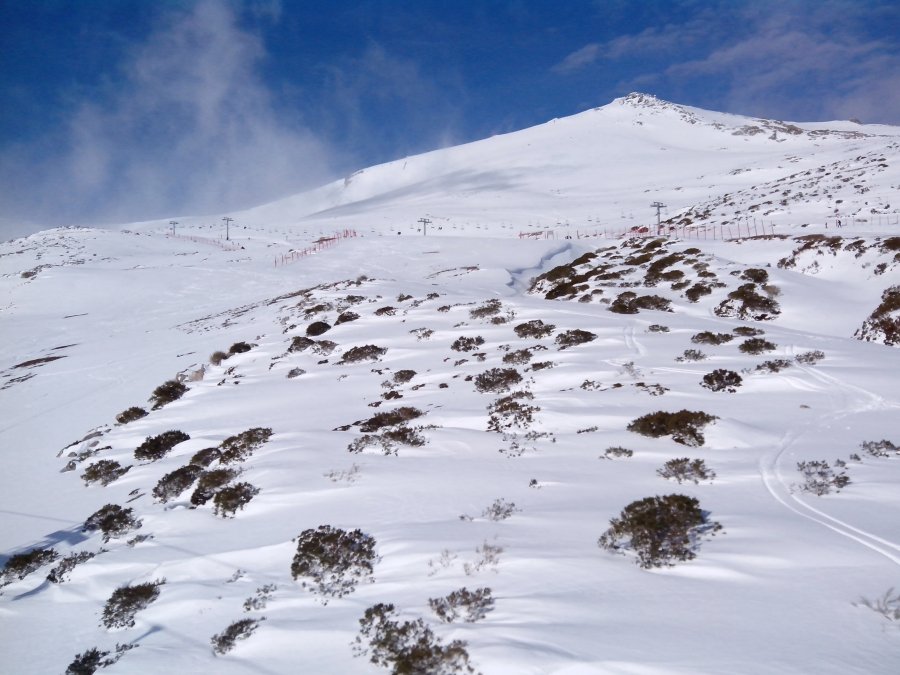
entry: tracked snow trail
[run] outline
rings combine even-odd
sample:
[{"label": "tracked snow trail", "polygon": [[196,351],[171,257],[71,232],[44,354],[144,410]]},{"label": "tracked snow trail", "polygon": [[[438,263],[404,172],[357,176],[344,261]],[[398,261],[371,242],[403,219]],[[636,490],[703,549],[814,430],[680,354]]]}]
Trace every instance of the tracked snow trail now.
[{"label": "tracked snow trail", "polygon": [[[781,504],[798,515],[821,525],[885,557],[896,565],[900,566],[900,545],[828,514],[810,504],[795,494],[782,478],[779,469],[780,459],[809,429],[827,421],[849,416],[861,411],[880,410],[900,410],[900,404],[888,401],[882,397],[860,387],[847,383],[813,368],[802,368],[804,372],[825,385],[832,398],[836,398],[834,392],[840,392],[841,404],[834,409],[787,431],[777,449],[761,458],[759,464],[762,479],[769,493]],[[853,397],[849,396],[844,392],[853,392]]]}]

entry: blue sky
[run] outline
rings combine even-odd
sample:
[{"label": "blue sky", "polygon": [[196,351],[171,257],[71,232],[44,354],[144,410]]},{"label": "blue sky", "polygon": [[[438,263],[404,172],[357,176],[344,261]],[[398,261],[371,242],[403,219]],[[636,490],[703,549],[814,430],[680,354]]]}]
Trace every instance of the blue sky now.
[{"label": "blue sky", "polygon": [[122,221],[231,210],[291,194],[373,163],[526,127],[604,104],[631,91],[645,91],[675,102],[724,111],[799,121],[858,118],[866,122],[900,123],[900,4],[894,0],[671,0],[352,0],[0,0],[0,226],[6,232],[41,225]]}]

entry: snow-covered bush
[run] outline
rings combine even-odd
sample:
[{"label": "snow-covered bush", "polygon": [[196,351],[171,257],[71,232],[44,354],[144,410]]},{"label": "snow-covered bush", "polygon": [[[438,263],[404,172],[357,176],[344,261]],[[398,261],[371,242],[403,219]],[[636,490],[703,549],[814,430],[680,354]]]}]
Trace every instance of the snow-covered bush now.
[{"label": "snow-covered bush", "polygon": [[197,485],[190,499],[191,504],[195,506],[201,506],[214,497],[217,492],[241,473],[236,469],[227,467],[216,469],[203,471],[200,475],[197,481]]},{"label": "snow-covered bush", "polygon": [[251,619],[247,618],[233,622],[223,631],[215,635],[211,639],[214,654],[221,655],[225,654],[233,649],[237,640],[243,640],[248,638],[256,629],[260,621],[265,618],[255,619]]},{"label": "snow-covered bush", "polygon": [[402,406],[393,410],[379,413],[359,424],[360,430],[367,433],[374,432],[386,427],[399,425],[417,418],[425,414],[424,412],[414,407],[408,406]]},{"label": "snow-covered bush", "polygon": [[805,365],[814,365],[826,357],[823,351],[817,350],[813,350],[796,355],[795,360],[799,363]]},{"label": "snow-covered bush", "polygon": [[65,675],[93,675],[98,669],[107,667],[114,664],[128,651],[137,646],[134,642],[125,644],[117,644],[115,650],[115,656],[110,656],[110,651],[102,651],[97,648],[91,648],[82,653],[77,654],[75,658],[68,666]]},{"label": "snow-covered bush", "polygon": [[176,445],[190,439],[189,435],[179,430],[170,430],[156,436],[147,438],[134,452],[134,456],[136,460],[146,460],[155,461],[162,458]]},{"label": "snow-covered bush", "polygon": [[746,340],[737,347],[743,353],[754,355],[758,355],[768,351],[772,351],[776,349],[777,345],[763,338],[755,337]]},{"label": "snow-covered bush", "polygon": [[514,327],[513,329],[517,336],[521,338],[528,338],[541,339],[555,332],[556,326],[550,324],[546,324],[540,319],[530,320]]},{"label": "snow-covered bush", "polygon": [[883,458],[900,455],[900,448],[888,440],[884,439],[880,441],[865,441],[861,443],[860,448],[861,450],[871,456]]},{"label": "snow-covered bush", "polygon": [[194,464],[188,464],[164,475],[158,482],[152,491],[152,496],[159,501],[164,503],[179,496],[183,492],[193,485],[196,480],[204,471],[203,466]]},{"label": "snow-covered bush", "polygon": [[741,386],[742,380],[739,374],[733,371],[725,369],[717,369],[704,375],[700,385],[715,392],[722,391],[731,393],[735,392],[737,387]]},{"label": "snow-covered bush", "polygon": [[107,628],[122,628],[134,626],[134,618],[137,612],[144,609],[157,599],[160,593],[159,587],[165,583],[164,579],[131,586],[127,585],[117,588],[106,602],[100,622]]},{"label": "snow-covered bush", "polygon": [[504,354],[502,361],[504,364],[513,365],[525,365],[529,363],[533,357],[533,353],[528,349],[521,349],[519,350],[514,350]]},{"label": "snow-covered bush", "polygon": [[133,406],[118,414],[115,419],[120,424],[126,424],[146,416],[148,415],[147,411],[140,407]]},{"label": "snow-covered bush", "polygon": [[323,604],[331,597],[341,597],[353,592],[359,581],[373,581],[373,568],[378,559],[375,551],[376,539],[360,530],[346,531],[326,524],[314,529],[306,529],[296,539],[298,547],[291,566],[292,578],[304,577],[303,586],[321,596]]},{"label": "snow-covered bush", "polygon": [[754,337],[763,335],[766,332],[761,329],[750,326],[738,326],[731,331],[736,335],[744,337]]},{"label": "snow-covered bush", "polygon": [[508,519],[521,509],[517,508],[515,504],[502,498],[498,498],[488,507],[482,512],[482,516],[492,521],[500,521]]},{"label": "snow-covered bush", "polygon": [[498,399],[488,406],[489,418],[487,427],[489,431],[500,433],[513,427],[525,428],[531,425],[534,413],[541,409],[526,402],[535,398],[529,391],[518,391]]},{"label": "snow-covered bush", "polygon": [[116,480],[130,470],[130,466],[123,467],[119,462],[114,460],[104,459],[89,465],[81,476],[86,485],[94,483],[99,483],[104,486]]},{"label": "snow-covered bush", "polygon": [[473,351],[485,343],[484,338],[480,336],[469,337],[461,336],[455,340],[451,345],[451,349],[455,351],[466,352]]},{"label": "snow-covered bush", "polygon": [[728,333],[714,333],[710,331],[703,331],[692,336],[691,342],[695,344],[702,344],[719,345],[727,343],[733,340],[734,336]]},{"label": "snow-covered bush", "polygon": [[224,487],[217,491],[213,497],[214,509],[214,514],[225,517],[233,516],[237,510],[242,510],[244,506],[250,502],[260,491],[260,489],[247,482],[241,482],[236,484]]},{"label": "snow-covered bush", "polygon": [[474,379],[476,390],[482,393],[505,393],[522,381],[522,376],[516,369],[510,368],[492,368],[478,375]]},{"label": "snow-covered bush", "polygon": [[484,618],[494,607],[494,600],[491,593],[491,588],[483,587],[470,591],[463,587],[442,598],[429,598],[429,605],[442,622],[451,623],[461,617],[466,622],[472,623]]},{"label": "snow-covered bush", "polygon": [[203,467],[207,467],[214,462],[218,460],[221,454],[221,450],[218,448],[206,448],[196,452],[191,458],[189,463],[192,464]]},{"label": "snow-covered bush", "polygon": [[714,471],[708,468],[703,459],[692,459],[685,457],[672,459],[666,462],[663,467],[657,470],[657,474],[662,477],[671,480],[675,480],[680,484],[686,481],[691,481],[697,484],[702,481],[712,481],[716,475]]},{"label": "snow-covered bush", "polygon": [[480,306],[470,310],[469,314],[472,319],[480,319],[498,316],[502,309],[502,302],[498,299],[494,298],[486,301]]},{"label": "snow-covered bush", "polygon": [[694,362],[704,360],[708,357],[706,354],[699,350],[693,349],[684,350],[683,354],[675,359],[677,362]]},{"label": "snow-covered bush", "polygon": [[222,362],[228,359],[231,355],[226,352],[219,350],[212,352],[209,358],[210,363],[215,366],[221,365]]},{"label": "snow-covered bush", "polygon": [[643,568],[670,566],[676,562],[694,559],[701,537],[707,534],[713,534],[722,528],[718,522],[709,520],[708,514],[701,509],[697,499],[683,495],[673,494],[664,496],[649,497],[633,502],[624,508],[618,517],[610,520],[610,528],[598,539],[598,545],[604,549],[617,552],[632,551],[637,556],[636,563]]},{"label": "snow-covered bush", "polygon": [[826,460],[814,460],[797,462],[797,468],[802,477],[802,482],[794,485],[798,490],[820,496],[827,495],[834,491],[838,492],[851,482],[845,470],[835,471]]},{"label": "snow-covered bush", "polygon": [[456,675],[475,672],[470,664],[465,642],[456,640],[444,645],[422,619],[401,622],[396,616],[394,604],[379,603],[367,609],[360,621],[360,634],[356,637],[356,655],[368,655],[373,664],[390,669],[394,675]]},{"label": "snow-covered bush", "polygon": [[57,565],[52,568],[46,579],[52,583],[62,583],[67,581],[69,575],[76,566],[93,558],[97,554],[87,551],[82,551],[77,553],[72,553],[62,558]]},{"label": "snow-covered bush", "polygon": [[705,439],[702,434],[702,428],[718,418],[700,411],[682,410],[674,413],[660,411],[644,415],[632,421],[626,428],[630,431],[651,437],[672,436],[672,440],[681,444],[694,447],[703,445]]},{"label": "snow-covered bush", "polygon": [[377,360],[387,352],[387,348],[381,348],[374,345],[364,345],[351,348],[344,352],[342,359],[337,363],[344,364],[348,364],[366,361]]},{"label": "snow-covered bush", "polygon": [[581,344],[593,341],[597,338],[597,335],[591,332],[578,329],[572,329],[556,335],[555,341],[561,351],[562,350]]},{"label": "snow-covered bush", "polygon": [[[724,317],[735,317],[740,319],[769,320],[776,318],[781,312],[780,306],[769,294],[763,295],[758,292],[756,284],[751,282],[742,285],[727,295],[725,299],[713,310],[716,315]],[[775,295],[774,291],[770,294]]]},{"label": "snow-covered bush", "polygon": [[45,565],[55,561],[59,556],[58,552],[51,548],[47,549],[36,548],[27,552],[13,555],[7,560],[0,574],[0,587],[8,584],[15,580],[20,580]]},{"label": "snow-covered bush", "polygon": [[114,504],[107,504],[88,517],[83,526],[83,531],[93,531],[100,530],[103,534],[104,541],[114,538],[121,537],[133,530],[141,527],[141,522],[135,518],[133,509],[124,507]]},{"label": "snow-covered bush", "polygon": [[618,446],[614,446],[606,449],[603,455],[600,456],[601,459],[626,458],[630,458],[634,454],[632,450]]},{"label": "snow-covered bush", "polygon": [[220,445],[221,453],[219,460],[221,464],[226,464],[244,461],[251,456],[253,452],[267,442],[273,433],[271,428],[256,427],[226,438]]},{"label": "snow-covered bush", "polygon": [[641,309],[671,312],[671,302],[667,299],[657,295],[649,295],[639,296],[635,293],[631,291],[625,291],[618,296],[609,306],[609,311],[622,314],[637,314]]},{"label": "snow-covered bush", "polygon": [[358,313],[351,311],[345,311],[338,315],[337,319],[335,321],[335,325],[339,325],[345,323],[354,321],[359,319],[361,317]]},{"label": "snow-covered bush", "polygon": [[188,389],[184,384],[175,380],[168,380],[154,390],[149,400],[153,404],[152,409],[157,410],[170,403],[181,398]]}]

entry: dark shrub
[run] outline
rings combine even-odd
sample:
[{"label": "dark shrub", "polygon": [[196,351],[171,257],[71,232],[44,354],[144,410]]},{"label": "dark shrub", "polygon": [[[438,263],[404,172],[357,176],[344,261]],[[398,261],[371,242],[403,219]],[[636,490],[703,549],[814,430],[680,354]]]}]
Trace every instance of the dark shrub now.
[{"label": "dark shrub", "polygon": [[116,415],[116,421],[120,424],[126,424],[146,416],[149,414],[142,407],[133,406]]},{"label": "dark shrub", "polygon": [[752,283],[747,283],[728,294],[727,298],[715,308],[714,313],[719,316],[728,317],[736,317],[741,319],[770,320],[780,315],[780,307],[776,301],[766,295],[758,294],[756,285]]},{"label": "dark shrub", "polygon": [[615,313],[628,314],[636,314],[642,309],[664,311],[671,311],[670,306],[670,301],[662,297],[655,295],[651,295],[639,296],[635,293],[631,291],[625,291],[618,296],[609,306],[609,310]]},{"label": "dark shrub", "polygon": [[370,360],[377,360],[387,352],[387,348],[381,348],[374,345],[365,345],[351,348],[344,352],[342,359],[339,363],[344,364],[355,363]]},{"label": "dark shrub", "polygon": [[292,340],[292,342],[288,349],[288,352],[302,352],[316,344],[316,342],[310,338],[303,336],[295,336]]},{"label": "dark shrub", "polygon": [[146,460],[155,461],[162,458],[175,446],[180,443],[190,439],[189,435],[179,430],[170,430],[154,437],[148,437],[134,452],[134,456],[136,460]]},{"label": "dark shrub", "polygon": [[68,580],[68,576],[76,566],[93,558],[97,554],[87,551],[70,554],[61,559],[59,563],[48,573],[47,580],[53,583],[62,583]]},{"label": "dark shrub", "polygon": [[498,299],[494,298],[486,301],[480,306],[469,311],[471,319],[481,319],[495,316],[499,314],[502,308],[502,302]]},{"label": "dark shrub", "polygon": [[451,345],[451,349],[456,351],[465,352],[473,351],[485,343],[484,339],[480,336],[470,337],[464,337],[464,336],[456,339]]},{"label": "dark shrub", "polygon": [[252,345],[242,341],[233,344],[229,349],[229,355],[231,355],[248,352],[252,349]]},{"label": "dark shrub", "polygon": [[247,482],[242,482],[236,484],[227,486],[216,492],[213,498],[214,508],[214,513],[223,517],[229,517],[234,515],[237,510],[242,510],[244,506],[250,502],[260,491],[258,488]]},{"label": "dark shrub", "polygon": [[753,355],[758,355],[767,351],[771,351],[776,349],[777,345],[769,341],[762,338],[749,338],[738,346],[740,352]]},{"label": "dark shrub", "polygon": [[754,327],[748,326],[741,326],[734,328],[732,332],[736,335],[744,337],[754,337],[763,335],[765,331]]},{"label": "dark shrub", "polygon": [[457,675],[461,673],[473,673],[474,669],[470,665],[465,641],[455,640],[446,645],[442,644],[422,619],[401,622],[396,618],[395,605],[380,603],[367,609],[360,623],[360,634],[356,639],[356,654],[361,655],[368,654],[373,664],[390,669],[394,675]]},{"label": "dark shrub", "polygon": [[416,371],[407,369],[398,371],[393,375],[393,380],[395,384],[404,384],[409,382],[416,376]]},{"label": "dark shrub", "polygon": [[482,393],[503,393],[508,391],[514,386],[518,384],[522,381],[522,377],[517,370],[510,368],[492,368],[478,375],[474,379],[476,390]]},{"label": "dark shrub", "polygon": [[488,507],[482,512],[482,516],[489,520],[497,522],[505,520],[511,517],[522,509],[516,507],[515,503],[506,500],[502,498],[498,498]]},{"label": "dark shrub", "polygon": [[522,349],[520,350],[514,350],[504,354],[502,360],[504,364],[515,365],[524,365],[529,363],[533,356],[531,351],[527,349]]},{"label": "dark shrub", "polygon": [[111,653],[107,651],[101,651],[96,648],[92,648],[82,653],[77,654],[75,658],[68,666],[65,675],[92,675],[99,669],[111,665],[114,661],[105,658]]},{"label": "dark shrub", "polygon": [[345,311],[338,316],[335,322],[335,325],[339,325],[345,323],[354,321],[360,318],[360,315],[355,312],[351,311]]},{"label": "dark shrub", "polygon": [[233,622],[223,632],[215,635],[211,639],[211,643],[215,654],[220,655],[227,653],[233,649],[237,640],[243,640],[248,638],[257,629],[259,622],[263,619],[244,619]]},{"label": "dark shrub", "polygon": [[220,463],[225,464],[241,462],[250,457],[254,451],[267,442],[273,433],[271,428],[252,428],[236,435],[228,437],[220,444],[221,454],[219,458]]},{"label": "dark shrub", "polygon": [[158,482],[152,492],[153,497],[163,503],[175,498],[194,484],[197,479],[203,472],[203,466],[193,464],[189,464],[164,475]]},{"label": "dark shrub", "polygon": [[704,344],[719,345],[730,342],[734,339],[733,335],[726,333],[715,333],[708,331],[703,331],[692,336],[691,341],[696,344]]},{"label": "dark shrub", "polygon": [[874,457],[886,458],[895,455],[900,454],[900,449],[893,443],[886,439],[879,441],[866,441],[861,444],[860,449],[864,452]]},{"label": "dark shrub", "polygon": [[323,334],[331,329],[331,325],[326,322],[322,321],[318,321],[309,325],[306,330],[306,335],[315,337]]},{"label": "dark shrub", "polygon": [[713,480],[716,476],[715,472],[708,468],[703,459],[692,459],[686,458],[677,458],[667,461],[662,468],[657,470],[657,474],[663,478],[676,480],[680,484],[686,480],[692,481],[697,485],[700,481]]},{"label": "dark shrub", "polygon": [[707,514],[700,509],[698,499],[674,494],[663,496],[649,497],[633,502],[624,508],[618,518],[610,519],[610,527],[598,540],[599,546],[610,551],[632,550],[637,556],[636,563],[643,568],[670,566],[675,562],[693,559],[701,537],[706,534],[713,534],[722,528],[719,523],[709,520]]},{"label": "dark shrub", "polygon": [[666,326],[658,324],[653,324],[647,327],[647,331],[657,333],[667,333],[671,330]]},{"label": "dark shrub", "polygon": [[545,324],[541,319],[536,319],[517,325],[513,329],[517,336],[521,338],[528,338],[541,339],[553,333],[556,327],[551,324]]},{"label": "dark shrub", "polygon": [[420,447],[425,445],[426,440],[417,430],[408,426],[402,425],[385,431],[381,434],[382,442],[392,449],[394,444],[398,444],[413,447]]},{"label": "dark shrub", "polygon": [[443,622],[451,623],[462,616],[465,622],[475,622],[484,618],[494,607],[494,601],[492,597],[490,588],[484,587],[470,591],[464,587],[442,598],[429,598],[429,606]]},{"label": "dark shrub", "polygon": [[784,359],[775,359],[766,361],[759,365],[754,369],[757,371],[762,371],[776,373],[793,366],[792,362]]},{"label": "dark shrub", "polygon": [[386,306],[380,308],[375,311],[375,316],[394,316],[396,312],[396,308],[392,306]]},{"label": "dark shrub", "polygon": [[0,587],[16,580],[21,580],[44,565],[54,562],[60,555],[53,549],[44,549],[36,548],[27,552],[14,555],[7,560],[0,576]]},{"label": "dark shrub", "polygon": [[701,384],[704,387],[716,392],[723,391],[733,394],[742,383],[742,379],[738,373],[725,369],[717,369],[703,376]]},{"label": "dark shrub", "polygon": [[122,467],[120,463],[114,460],[110,460],[104,459],[94,463],[87,467],[81,477],[85,484],[98,483],[105,486],[114,481],[126,473],[127,473],[131,466]]},{"label": "dark shrub", "polygon": [[141,522],[134,517],[134,512],[132,508],[124,508],[115,504],[107,504],[87,518],[83,526],[83,531],[91,531],[100,530],[103,534],[104,541],[114,538],[122,537],[130,531],[141,527]]},{"label": "dark shrub", "polygon": [[232,355],[221,350],[217,350],[210,355],[209,360],[211,364],[217,366],[229,358]]},{"label": "dark shrub", "polygon": [[591,332],[578,329],[572,329],[556,335],[555,341],[561,351],[562,350],[574,346],[592,341],[596,339],[597,335]]},{"label": "dark shrub", "polygon": [[212,498],[218,490],[222,488],[239,475],[239,471],[232,468],[222,468],[218,469],[208,470],[202,472],[197,481],[197,486],[192,494],[190,501],[192,505],[197,506],[203,505]]},{"label": "dark shrub", "polygon": [[606,448],[603,456],[599,457],[602,459],[625,458],[629,458],[633,456],[633,450],[618,446]]},{"label": "dark shrub", "polygon": [[360,424],[360,430],[364,432],[373,432],[385,427],[398,425],[419,417],[426,414],[420,410],[409,406],[403,406],[392,410],[378,413],[369,419]]},{"label": "dark shrub", "polygon": [[533,414],[541,409],[526,402],[534,399],[533,394],[526,391],[518,391],[497,400],[488,406],[489,415],[488,430],[501,433],[514,427],[527,428],[533,421]]},{"label": "dark shrub", "polygon": [[373,580],[373,567],[378,559],[375,553],[375,538],[358,530],[348,531],[323,524],[316,529],[306,529],[297,538],[297,551],[293,559],[291,570],[293,578],[303,577],[312,581],[302,583],[305,588],[308,582],[311,591],[321,596],[324,604],[329,597],[342,597],[354,591],[358,582]]},{"label": "dark shrub", "polygon": [[825,357],[825,353],[819,350],[814,350],[798,354],[795,358],[798,363],[805,365],[814,365]]},{"label": "dark shrub", "polygon": [[699,350],[693,349],[688,349],[683,352],[682,356],[676,357],[675,361],[684,362],[692,362],[704,360],[708,357],[706,354]]},{"label": "dark shrub", "polygon": [[157,410],[170,403],[181,398],[188,389],[184,384],[175,380],[169,380],[156,388],[153,392],[149,401],[153,404],[152,409]]},{"label": "dark shrub", "polygon": [[659,437],[671,435],[674,442],[689,446],[702,446],[705,440],[701,432],[703,427],[718,418],[707,413],[684,410],[675,413],[663,412],[661,411],[644,415],[634,420],[627,426],[627,430],[651,437]]},{"label": "dark shrub", "polygon": [[830,466],[827,461],[806,461],[798,462],[797,467],[803,478],[803,482],[795,486],[801,491],[810,493],[820,496],[826,495],[834,491],[838,491],[850,483],[850,479],[844,470],[837,473]]},{"label": "dark shrub", "polygon": [[700,282],[697,282],[685,291],[685,296],[690,302],[694,303],[704,296],[712,293],[712,287],[708,284]]},{"label": "dark shrub", "polygon": [[157,599],[160,593],[159,586],[165,583],[164,579],[132,586],[128,585],[117,588],[107,601],[103,611],[101,622],[106,628],[122,628],[131,627],[135,625],[134,617],[137,612],[144,609]]},{"label": "dark shrub", "polygon": [[206,468],[215,461],[217,461],[221,455],[221,450],[218,448],[205,448],[195,453],[190,460],[189,464]]},{"label": "dark shrub", "polygon": [[741,273],[741,278],[752,283],[763,284],[767,283],[769,278],[768,272],[764,269],[756,268],[748,268]]}]

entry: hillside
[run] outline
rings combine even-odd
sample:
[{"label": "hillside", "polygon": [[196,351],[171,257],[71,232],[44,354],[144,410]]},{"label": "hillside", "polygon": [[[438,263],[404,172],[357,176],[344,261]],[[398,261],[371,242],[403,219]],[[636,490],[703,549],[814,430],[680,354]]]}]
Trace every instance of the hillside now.
[{"label": "hillside", "polygon": [[[95,647],[108,672],[373,673],[409,658],[426,672],[536,673],[892,673],[900,637],[895,618],[900,548],[899,349],[900,228],[895,204],[900,129],[853,124],[793,124],[711,113],[633,94],[599,109],[523,131],[367,169],[340,183],[236,215],[228,242],[210,217],[131,225],[117,230],[63,228],[0,244],[4,341],[0,349],[0,431],[5,463],[0,526],[0,623],[5,662],[17,673],[61,672]],[[648,556],[640,541],[607,533],[630,504],[673,494],[697,521],[679,545]],[[146,605],[130,617],[113,612],[109,601],[124,584],[143,589]],[[657,236],[651,200],[669,204],[664,236]],[[424,237],[414,223],[426,214],[434,223]],[[429,654],[404,652],[402,634]]]}]

